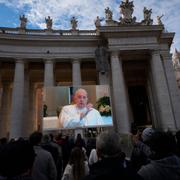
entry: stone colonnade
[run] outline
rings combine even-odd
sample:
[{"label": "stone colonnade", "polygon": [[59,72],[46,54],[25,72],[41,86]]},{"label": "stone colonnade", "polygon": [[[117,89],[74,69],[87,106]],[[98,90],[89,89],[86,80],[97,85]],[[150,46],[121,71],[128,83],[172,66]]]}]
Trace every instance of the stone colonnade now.
[{"label": "stone colonnade", "polygon": [[[10,91],[10,82],[5,82],[0,80],[1,99],[0,114],[0,137],[5,137],[9,136],[9,138],[28,137],[31,132],[38,127],[33,124],[35,123],[33,113],[33,104],[35,104],[34,99],[37,98],[37,94],[33,95],[34,91],[33,90],[34,87],[30,87],[29,81],[29,77],[28,66],[23,59],[15,59],[15,64],[13,86]],[[49,58],[44,60],[44,79],[43,86],[46,87],[54,86],[54,60]],[[72,59],[72,81],[73,86],[81,85],[81,76],[80,59]],[[12,93],[12,98],[11,96]]]},{"label": "stone colonnade", "polygon": [[[1,136],[6,136],[8,131],[8,125],[9,123],[9,128],[10,138],[16,138],[22,136],[27,136],[34,130],[33,119],[32,115],[29,114],[33,112],[32,101],[29,99],[34,97],[32,96],[28,97],[28,92],[32,93],[32,88],[28,84],[28,73],[25,73],[25,62],[21,59],[16,59],[15,65],[15,69],[13,85],[12,94],[11,116],[9,117],[8,112],[9,105],[5,102],[9,97],[7,89],[5,84],[1,83],[3,88],[3,95],[1,101],[1,121],[0,128]],[[114,126],[117,131],[123,134],[126,134],[130,132],[130,125],[131,121],[130,116],[130,108],[128,95],[122,65],[121,53],[119,51],[111,52],[110,62],[111,60],[111,69],[109,73],[111,73],[111,78],[112,83],[111,87],[113,103]],[[169,93],[168,88],[167,77],[165,76],[164,69],[160,55],[159,51],[153,51],[151,60],[150,58],[151,82],[154,90],[156,111],[158,112],[156,123],[155,123],[157,127],[161,127],[164,129],[168,128],[172,130],[175,130],[177,126],[172,107],[172,97]],[[45,59],[44,62],[44,87],[53,86],[54,84],[54,59]],[[72,59],[72,85],[77,86],[82,84],[81,73],[81,59]],[[99,84],[103,84],[108,81],[105,73],[104,77],[101,75]],[[29,115],[23,115],[25,111]],[[30,113],[27,112],[30,107]],[[10,122],[8,122],[8,117],[10,120]],[[30,103],[30,106],[26,105]]]}]

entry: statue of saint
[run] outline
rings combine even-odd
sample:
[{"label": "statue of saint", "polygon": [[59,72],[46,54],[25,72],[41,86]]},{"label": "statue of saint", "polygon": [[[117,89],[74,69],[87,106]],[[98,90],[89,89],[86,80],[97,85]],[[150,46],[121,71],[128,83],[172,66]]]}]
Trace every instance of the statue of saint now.
[{"label": "statue of saint", "polygon": [[27,19],[25,16],[26,15],[23,15],[19,17],[20,21],[20,28],[25,29],[26,29]]},{"label": "statue of saint", "polygon": [[151,19],[152,9],[148,10],[145,6],[143,10],[144,16],[144,20],[150,20]]},{"label": "statue of saint", "polygon": [[111,10],[110,10],[108,6],[105,10],[106,20],[112,20],[112,16],[113,14]]},{"label": "statue of saint", "polygon": [[165,15],[160,15],[162,16],[157,16],[157,24],[159,25],[163,25],[162,20],[161,22],[161,18]]},{"label": "statue of saint", "polygon": [[106,48],[104,47],[102,47],[98,46],[98,47],[95,51],[96,66],[96,70],[102,74],[104,74],[109,71],[109,67],[108,56],[108,52]]},{"label": "statue of saint", "polygon": [[152,25],[153,23],[153,19],[151,19],[152,9],[147,9],[145,6],[143,10],[144,16],[144,18],[141,22],[142,25]]},{"label": "statue of saint", "polygon": [[48,18],[45,18],[46,26],[47,29],[50,30],[52,29],[52,23],[53,23],[51,18],[50,17],[49,15]]},{"label": "statue of saint", "polygon": [[134,9],[133,1],[129,2],[129,0],[126,0],[124,3],[122,0],[122,2],[119,8],[120,8],[120,12],[122,15],[122,17],[120,17],[120,22],[123,24],[130,24],[135,23],[136,19],[136,17],[131,18],[133,17],[132,16]]},{"label": "statue of saint", "polygon": [[74,16],[71,18],[71,20],[72,30],[76,30],[77,28],[77,22],[78,22]]},{"label": "statue of saint", "polygon": [[142,22],[143,25],[152,25],[153,24],[153,20],[151,19],[152,9],[150,9],[148,10],[145,6],[143,10],[144,16],[144,20]]},{"label": "statue of saint", "polygon": [[96,30],[99,30],[100,25],[101,27],[101,21],[103,20],[98,17],[100,16],[97,16],[95,21],[94,21],[96,28]]}]

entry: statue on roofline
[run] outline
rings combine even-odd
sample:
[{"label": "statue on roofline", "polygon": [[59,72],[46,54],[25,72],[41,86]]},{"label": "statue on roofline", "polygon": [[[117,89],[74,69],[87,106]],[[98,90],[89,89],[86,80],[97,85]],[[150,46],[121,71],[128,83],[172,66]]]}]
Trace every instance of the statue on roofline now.
[{"label": "statue on roofline", "polygon": [[151,19],[152,9],[147,9],[145,6],[143,10],[144,16],[144,20],[140,23],[143,25],[152,25],[153,24],[153,20]]},{"label": "statue on roofline", "polygon": [[144,20],[150,20],[151,19],[152,9],[150,9],[148,10],[145,6],[143,10],[144,14]]},{"label": "statue on roofline", "polygon": [[52,23],[53,23],[51,18],[50,17],[49,15],[48,18],[45,18],[46,26],[47,29],[50,30],[52,29]]},{"label": "statue on roofline", "polygon": [[159,25],[163,25],[162,20],[161,22],[161,18],[165,15],[162,14],[161,16],[157,16],[157,24]]},{"label": "statue on roofline", "polygon": [[20,28],[22,29],[26,29],[27,19],[25,16],[26,15],[23,15],[19,17],[20,21]]},{"label": "statue on roofline", "polygon": [[110,10],[108,6],[105,10],[106,20],[107,21],[111,21],[112,19],[113,14],[111,10]]},{"label": "statue on roofline", "polygon": [[123,24],[135,24],[136,20],[136,17],[132,17],[132,16],[134,9],[133,1],[129,2],[129,0],[124,1],[126,2],[122,1],[120,7],[120,12],[122,15],[122,17],[120,17],[120,23]]},{"label": "statue on roofline", "polygon": [[72,31],[73,30],[77,30],[77,24],[78,22],[74,16],[71,18]]},{"label": "statue on roofline", "polygon": [[96,27],[96,30],[99,30],[99,28],[101,25],[101,21],[105,20],[103,18],[99,18],[99,16],[97,16],[94,22]]}]

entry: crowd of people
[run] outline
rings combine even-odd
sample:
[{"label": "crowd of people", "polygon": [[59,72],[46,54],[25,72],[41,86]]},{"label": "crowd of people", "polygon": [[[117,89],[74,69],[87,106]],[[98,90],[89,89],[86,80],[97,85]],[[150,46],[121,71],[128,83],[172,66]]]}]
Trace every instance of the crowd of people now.
[{"label": "crowd of people", "polygon": [[126,153],[122,151],[122,143],[120,135],[112,130],[101,132],[92,142],[91,147],[88,143],[88,140],[82,137],[80,132],[76,137],[64,136],[61,133],[55,136],[52,134],[43,134],[40,132],[33,132],[28,139],[19,138],[18,140],[11,139],[8,143],[7,138],[0,138],[0,180],[97,180],[101,179],[105,180],[109,179],[140,180],[157,180],[161,179],[166,180],[180,180],[180,130],[175,135],[170,132],[165,132],[151,128],[145,128],[142,132],[138,131],[132,133],[132,137],[133,149],[131,155],[127,161]]}]

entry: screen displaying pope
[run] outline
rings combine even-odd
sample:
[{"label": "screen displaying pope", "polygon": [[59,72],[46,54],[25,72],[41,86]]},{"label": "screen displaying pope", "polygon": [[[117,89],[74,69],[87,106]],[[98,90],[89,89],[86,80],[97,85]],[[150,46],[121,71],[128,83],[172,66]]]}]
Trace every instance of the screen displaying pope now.
[{"label": "screen displaying pope", "polygon": [[67,105],[63,107],[59,116],[60,127],[63,128],[69,128],[82,127],[86,127],[102,125],[103,123],[102,116],[101,118],[100,112],[93,108],[91,104],[88,104],[88,95],[86,90],[81,88],[77,90],[74,95],[74,100],[75,104],[71,105]]}]

